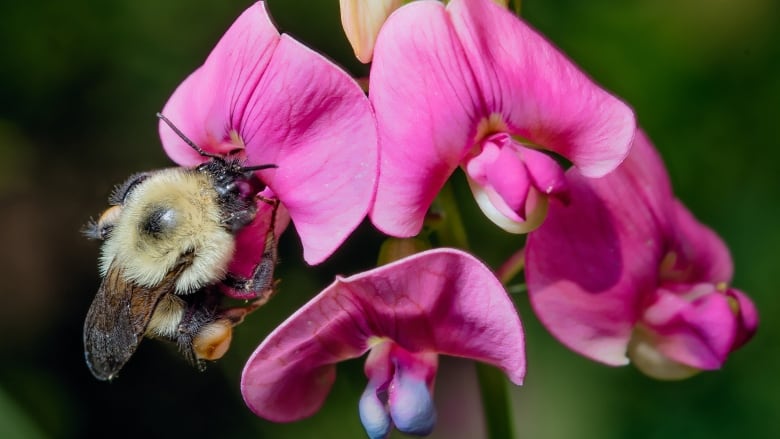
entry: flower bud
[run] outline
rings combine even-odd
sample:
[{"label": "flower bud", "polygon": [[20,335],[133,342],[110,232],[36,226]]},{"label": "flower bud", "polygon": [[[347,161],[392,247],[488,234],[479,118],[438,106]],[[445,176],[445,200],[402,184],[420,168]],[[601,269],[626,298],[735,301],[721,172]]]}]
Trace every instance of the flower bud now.
[{"label": "flower bud", "polygon": [[343,28],[358,60],[364,63],[369,63],[372,59],[375,42],[381,27],[392,12],[401,6],[401,0],[340,0],[341,18]]}]

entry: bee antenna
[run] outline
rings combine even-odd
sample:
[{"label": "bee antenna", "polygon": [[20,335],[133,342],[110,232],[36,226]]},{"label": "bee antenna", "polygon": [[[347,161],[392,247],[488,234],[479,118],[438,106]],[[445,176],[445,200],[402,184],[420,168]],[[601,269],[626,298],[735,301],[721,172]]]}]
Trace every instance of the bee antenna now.
[{"label": "bee antenna", "polygon": [[240,168],[243,172],[250,171],[254,171],[272,168],[277,168],[279,167],[275,164],[264,164],[260,165],[246,166]]},{"label": "bee antenna", "polygon": [[181,131],[167,118],[159,112],[155,114],[159,119],[166,123],[182,140],[202,156],[218,159],[223,159],[222,156],[210,153],[207,152],[200,147],[191,140]]}]

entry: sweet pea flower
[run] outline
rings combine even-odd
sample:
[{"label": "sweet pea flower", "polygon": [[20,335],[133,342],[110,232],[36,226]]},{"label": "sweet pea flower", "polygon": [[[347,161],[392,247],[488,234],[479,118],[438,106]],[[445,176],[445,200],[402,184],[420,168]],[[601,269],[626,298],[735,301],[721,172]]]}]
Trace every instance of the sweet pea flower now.
[{"label": "sweet pea flower", "polygon": [[249,408],[259,416],[275,422],[295,421],[312,415],[321,407],[335,379],[335,363],[368,354],[364,369],[369,381],[359,405],[360,418],[371,438],[385,438],[393,426],[406,433],[428,434],[434,426],[435,416],[432,394],[439,354],[470,358],[497,366],[516,384],[521,384],[525,373],[524,337],[520,320],[510,299],[502,286],[489,269],[467,253],[451,249],[442,248],[423,252],[348,278],[339,278],[274,330],[255,351],[244,368],[241,383],[242,394]]},{"label": "sweet pea flower", "polygon": [[489,218],[509,232],[522,233],[532,230],[543,221],[549,197],[566,198],[564,172],[549,151],[566,158],[586,177],[601,177],[615,168],[626,156],[636,129],[633,111],[622,102],[599,87],[545,39],[503,7],[490,0],[452,0],[446,7],[439,2],[422,0],[406,4],[389,17],[378,36],[370,75],[369,96],[376,112],[381,152],[377,195],[369,217],[380,231],[399,237],[413,236],[421,230],[426,211],[450,175],[459,167],[464,170],[478,204]]},{"label": "sweet pea flower", "polygon": [[341,21],[346,35],[355,53],[356,58],[363,63],[369,63],[372,58],[376,38],[382,25],[390,14],[401,6],[401,0],[340,0]]},{"label": "sweet pea flower", "polygon": [[585,179],[577,169],[568,171],[570,198],[569,204],[552,203],[546,222],[529,236],[526,249],[526,273],[531,304],[542,322],[560,341],[576,352],[594,360],[616,366],[632,362],[645,374],[660,379],[683,379],[700,371],[720,368],[730,353],[748,341],[757,328],[758,318],[754,305],[744,293],[729,286],[733,271],[732,261],[726,246],[713,231],[699,223],[681,203],[674,199],[666,171],[660,158],[644,134],[637,134],[630,156],[617,170],[601,179]]},{"label": "sweet pea flower", "polygon": [[[291,219],[302,241],[306,261],[313,264],[323,261],[337,248],[364,218],[373,199],[377,172],[377,140],[375,123],[368,99],[354,80],[333,63],[286,35],[280,35],[273,25],[263,2],[258,2],[246,10],[227,31],[203,64],[178,87],[161,112],[203,150],[213,154],[234,154],[245,159],[246,165],[275,164],[277,168],[258,171],[257,176],[269,187],[264,196],[278,199],[281,204],[278,214],[283,230],[287,217]],[[161,123],[160,134],[165,151],[174,161],[183,166],[193,166],[205,160],[167,126]],[[239,236],[237,261],[248,260],[258,254],[257,247],[251,243],[265,236],[263,226],[251,227]],[[257,222],[267,225],[271,210],[260,200]]]}]

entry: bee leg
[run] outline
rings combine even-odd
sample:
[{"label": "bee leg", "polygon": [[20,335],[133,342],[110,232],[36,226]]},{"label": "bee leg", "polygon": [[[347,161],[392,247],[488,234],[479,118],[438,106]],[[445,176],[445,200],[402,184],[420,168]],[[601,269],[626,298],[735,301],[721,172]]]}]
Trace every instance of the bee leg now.
[{"label": "bee leg", "polygon": [[273,289],[263,293],[258,299],[251,302],[245,306],[222,309],[218,309],[217,305],[220,301],[221,295],[217,289],[206,289],[201,296],[190,303],[179,325],[175,340],[186,359],[200,371],[205,370],[206,362],[221,359],[229,349],[232,338],[233,327],[241,323],[246,315],[263,305],[273,293]]},{"label": "bee leg", "polygon": [[255,218],[255,211],[250,211],[245,210],[243,211],[235,212],[230,214],[229,217],[224,220],[225,223],[230,229],[234,233],[251,223]]},{"label": "bee leg", "polygon": [[268,258],[272,255],[264,254],[263,258],[255,268],[251,277],[247,278],[242,277],[229,273],[222,282],[226,286],[234,290],[236,297],[248,299],[261,299],[266,296],[270,296],[269,291],[273,291],[273,275],[275,262]]},{"label": "bee leg", "polygon": [[178,326],[177,331],[171,338],[178,346],[180,351],[187,361],[201,371],[205,370],[205,364],[202,360],[216,359],[203,354],[204,348],[203,336],[212,332],[219,328],[219,319],[217,309],[220,298],[218,292],[211,290],[203,290],[187,298],[187,307]]},{"label": "bee leg", "polygon": [[259,262],[254,268],[251,277],[244,277],[229,273],[222,282],[226,286],[234,290],[241,298],[256,299],[264,304],[270,297],[273,293],[274,288],[274,271],[277,261],[277,244],[275,236],[275,226],[276,214],[279,202],[275,200],[259,197],[263,201],[272,205],[273,209],[269,228],[266,234],[264,249],[263,254]]},{"label": "bee leg", "polygon": [[218,316],[220,318],[229,320],[233,326],[235,326],[243,322],[245,316],[266,304],[276,291],[275,287],[272,287],[258,294],[258,297],[250,302],[245,306],[223,309],[219,311]]}]

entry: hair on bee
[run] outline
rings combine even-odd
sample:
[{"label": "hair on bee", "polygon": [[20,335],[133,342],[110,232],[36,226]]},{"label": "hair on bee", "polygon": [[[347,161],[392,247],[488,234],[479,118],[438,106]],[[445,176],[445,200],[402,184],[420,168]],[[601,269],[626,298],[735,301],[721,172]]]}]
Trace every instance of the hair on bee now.
[{"label": "hair on bee", "polygon": [[[197,166],[172,168],[134,174],[112,191],[108,201],[109,207],[95,220],[90,220],[82,232],[89,238],[103,241],[99,265],[102,282],[86,316],[83,336],[86,363],[95,377],[102,380],[112,379],[132,355],[143,337],[164,339],[176,343],[186,358],[200,367],[203,360],[215,360],[227,352],[233,328],[247,314],[266,302],[274,290],[273,269],[276,263],[275,215],[278,201],[270,200],[273,208],[264,246],[258,262],[247,277],[229,272],[228,267],[236,250],[236,234],[257,218],[259,200],[270,202],[259,194],[266,186],[254,172],[275,168],[275,164],[245,165],[241,160],[207,152],[193,142],[163,115],[158,113],[158,118],[164,122],[188,145],[208,160]],[[252,300],[248,305],[224,309],[221,303],[222,289],[231,289]]]},{"label": "hair on bee", "polygon": [[122,205],[125,199],[135,186],[139,184],[149,177],[152,173],[148,172],[140,172],[131,175],[121,184],[114,187],[109,197],[109,204],[115,206]]}]

